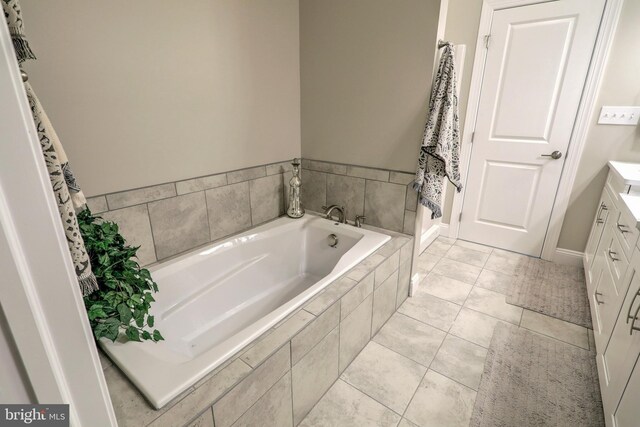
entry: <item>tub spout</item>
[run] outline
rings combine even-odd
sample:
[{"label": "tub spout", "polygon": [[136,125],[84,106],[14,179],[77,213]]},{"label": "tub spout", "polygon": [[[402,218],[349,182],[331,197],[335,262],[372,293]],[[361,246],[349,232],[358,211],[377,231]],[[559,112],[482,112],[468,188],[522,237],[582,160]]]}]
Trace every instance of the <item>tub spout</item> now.
[{"label": "tub spout", "polygon": [[322,207],[325,211],[325,215],[326,219],[332,219],[332,215],[334,210],[338,212],[338,221],[341,223],[345,224],[346,222],[346,218],[344,212],[344,207],[341,207],[336,205],[332,205],[328,207],[324,206]]}]

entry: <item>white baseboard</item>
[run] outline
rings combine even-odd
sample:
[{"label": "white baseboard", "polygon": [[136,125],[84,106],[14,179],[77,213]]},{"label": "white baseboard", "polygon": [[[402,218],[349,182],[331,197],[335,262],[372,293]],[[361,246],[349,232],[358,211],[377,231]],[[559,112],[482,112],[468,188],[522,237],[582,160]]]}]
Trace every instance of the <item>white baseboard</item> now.
[{"label": "white baseboard", "polygon": [[440,229],[439,234],[441,236],[447,237],[451,237],[449,235],[450,229],[449,224],[445,223],[441,223],[440,225]]},{"label": "white baseboard", "polygon": [[584,253],[567,249],[560,248],[556,248],[554,256],[553,261],[559,264],[568,265],[579,266],[583,266],[583,261]]},{"label": "white baseboard", "polygon": [[423,233],[420,240],[420,244],[419,253],[421,254],[440,234],[440,224],[435,224]]}]

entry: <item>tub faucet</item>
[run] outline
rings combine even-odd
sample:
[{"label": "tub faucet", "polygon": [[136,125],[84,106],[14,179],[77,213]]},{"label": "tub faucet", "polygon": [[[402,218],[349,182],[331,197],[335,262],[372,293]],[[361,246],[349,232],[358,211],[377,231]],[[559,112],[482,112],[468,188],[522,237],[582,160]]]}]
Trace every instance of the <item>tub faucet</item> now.
[{"label": "tub faucet", "polygon": [[325,210],[325,215],[326,219],[332,219],[332,214],[334,210],[337,210],[339,214],[338,217],[338,221],[341,223],[345,224],[346,222],[346,218],[344,212],[344,207],[341,207],[336,205],[332,205],[328,207],[324,206],[321,208]]}]

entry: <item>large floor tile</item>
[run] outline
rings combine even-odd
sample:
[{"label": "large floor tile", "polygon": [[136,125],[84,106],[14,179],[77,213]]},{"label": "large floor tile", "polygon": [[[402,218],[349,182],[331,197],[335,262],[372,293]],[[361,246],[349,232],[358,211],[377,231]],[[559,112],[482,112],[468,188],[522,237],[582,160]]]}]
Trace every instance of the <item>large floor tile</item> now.
[{"label": "large floor tile", "polygon": [[468,297],[464,305],[466,307],[489,315],[497,318],[517,325],[519,324],[523,309],[520,307],[506,303],[506,295],[477,287],[474,287]]},{"label": "large floor tile", "polygon": [[441,426],[452,427],[467,427],[469,424],[477,392],[429,369],[404,415],[404,417],[421,427]]},{"label": "large floor tile", "polygon": [[404,417],[398,425],[398,427],[419,427],[418,425],[410,421],[405,418]]},{"label": "large floor tile", "polygon": [[487,353],[487,349],[452,335],[448,335],[445,339],[442,345],[430,367],[431,369],[477,391],[481,378]]},{"label": "large floor tile", "polygon": [[499,323],[508,323],[477,311],[463,307],[460,312],[449,332],[451,334],[484,347],[488,348],[496,325]]},{"label": "large floor tile", "polygon": [[480,274],[482,269],[478,267],[458,261],[453,260],[446,258],[442,258],[431,271],[439,274],[473,285]]},{"label": "large floor tile", "polygon": [[488,246],[463,240],[456,240],[454,244],[458,246],[466,248],[485,253],[489,254],[493,251],[492,247]]},{"label": "large floor tile", "polygon": [[338,380],[312,410],[299,426],[304,427],[350,426],[369,427],[392,427],[397,425],[400,420],[400,416],[368,396],[341,380]]},{"label": "large floor tile", "polygon": [[453,245],[447,252],[444,257],[482,268],[486,262],[489,257],[488,253],[479,251],[465,247],[457,245]]},{"label": "large floor tile", "polygon": [[484,288],[507,295],[509,292],[515,280],[514,276],[509,275],[486,269],[483,269],[478,278],[475,285],[476,286]]},{"label": "large floor tile", "polygon": [[376,400],[400,414],[404,412],[425,373],[427,368],[375,342],[370,342],[345,371],[340,378]]},{"label": "large floor tile", "polygon": [[451,247],[453,243],[447,243],[440,240],[436,239],[425,249],[424,253],[439,256],[444,256]]},{"label": "large floor tile", "polygon": [[436,354],[440,346],[446,335],[445,332],[399,313],[395,313],[372,340],[425,366],[429,366]]},{"label": "large floor tile", "polygon": [[417,268],[419,271],[430,272],[436,264],[440,261],[441,257],[430,253],[425,252],[419,256],[417,264]]},{"label": "large floor tile", "polygon": [[400,307],[398,311],[401,313],[442,330],[448,331],[455,319],[461,307],[455,304],[430,295],[419,289],[414,296],[407,299]]},{"label": "large floor tile", "polygon": [[513,275],[515,273],[522,262],[527,259],[527,256],[499,249],[494,249],[485,264],[484,268],[487,269],[505,274]]},{"label": "large floor tile", "polygon": [[452,245],[456,243],[457,241],[457,239],[443,236],[438,236],[436,240],[447,244]]},{"label": "large floor tile", "polygon": [[587,328],[535,312],[528,310],[524,310],[520,326],[522,327],[583,348],[589,349],[589,338]]},{"label": "large floor tile", "polygon": [[451,302],[461,305],[463,304],[472,288],[472,285],[433,272],[427,276],[423,283],[423,288],[426,293]]}]

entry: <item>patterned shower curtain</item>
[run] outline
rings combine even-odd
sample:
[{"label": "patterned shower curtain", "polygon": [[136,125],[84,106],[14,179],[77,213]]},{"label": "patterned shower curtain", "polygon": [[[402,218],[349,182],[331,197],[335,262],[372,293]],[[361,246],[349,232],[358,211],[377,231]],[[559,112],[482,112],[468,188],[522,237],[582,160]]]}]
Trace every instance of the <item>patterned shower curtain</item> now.
[{"label": "patterned shower curtain", "polygon": [[[25,89],[36,127],[44,158],[63,225],[68,245],[83,296],[88,295],[98,289],[98,284],[92,271],[89,258],[80,232],[76,215],[76,210],[82,210],[86,204],[86,200],[75,179],[69,165],[66,155],[57,135],[33,90],[29,83],[25,81]],[[2,0],[3,9],[18,61],[21,66],[24,61],[30,59],[36,59],[25,36],[21,10],[18,0]]]}]

